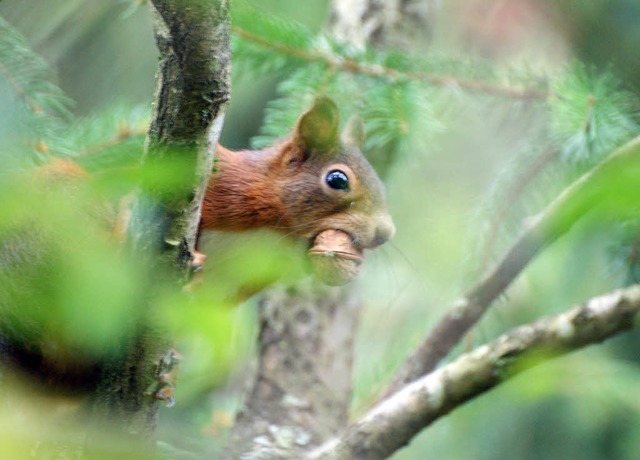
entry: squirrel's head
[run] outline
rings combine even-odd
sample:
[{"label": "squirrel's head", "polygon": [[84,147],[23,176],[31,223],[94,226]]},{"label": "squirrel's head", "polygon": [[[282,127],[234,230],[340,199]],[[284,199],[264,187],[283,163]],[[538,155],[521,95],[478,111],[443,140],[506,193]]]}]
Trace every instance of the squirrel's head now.
[{"label": "squirrel's head", "polygon": [[311,239],[323,231],[330,229],[340,230],[350,235],[355,245],[360,248],[374,248],[388,241],[395,232],[395,227],[387,209],[384,186],[375,171],[360,151],[364,130],[360,120],[351,119],[341,136],[339,132],[339,114],[335,104],[330,98],[322,97],[316,100],[312,107],[299,118],[292,137],[278,149],[280,153],[272,159],[271,170],[280,172],[282,177],[276,179],[286,215],[282,215],[281,228],[299,236]]}]

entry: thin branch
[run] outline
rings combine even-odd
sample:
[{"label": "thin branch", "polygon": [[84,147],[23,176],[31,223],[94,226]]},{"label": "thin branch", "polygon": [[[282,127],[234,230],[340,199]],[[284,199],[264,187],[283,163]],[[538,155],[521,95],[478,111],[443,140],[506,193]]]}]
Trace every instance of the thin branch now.
[{"label": "thin branch", "polygon": [[595,207],[605,205],[618,212],[624,209],[623,199],[636,205],[640,197],[640,188],[636,185],[640,174],[640,136],[616,151],[611,156],[571,185],[536,218],[507,252],[498,265],[454,304],[403,365],[385,394],[386,397],[408,383],[432,371],[469,330],[483,315],[492,303],[511,283],[543,247],[551,243],[565,233],[582,217]]},{"label": "thin branch", "polygon": [[4,76],[7,82],[12,86],[14,90],[25,102],[34,112],[38,114],[44,112],[44,109],[32,99],[22,87],[11,74],[7,68],[0,62],[0,71]]},{"label": "thin branch", "polygon": [[145,126],[131,130],[127,127],[126,129],[119,129],[116,135],[110,139],[89,146],[77,154],[78,157],[84,157],[93,155],[125,143],[133,138],[145,136],[148,131],[149,126]]},{"label": "thin branch", "polygon": [[437,86],[459,88],[474,93],[481,93],[516,99],[533,100],[545,100],[550,97],[550,93],[542,90],[529,88],[511,88],[468,79],[462,79],[449,75],[443,75],[421,72],[403,72],[384,65],[363,64],[348,58],[340,57],[321,52],[301,49],[270,41],[236,26],[231,31],[243,39],[259,45],[308,62],[321,62],[330,67],[354,74],[364,75],[375,78],[382,78],[395,81],[416,81],[428,83]]},{"label": "thin branch", "polygon": [[[359,420],[350,426],[340,438],[327,443],[306,458],[313,459],[383,459],[404,446],[420,431],[438,419],[470,400],[529,368],[555,357],[589,345],[597,343],[637,326],[640,319],[640,285],[589,300],[582,307],[576,307],[556,316],[542,319],[534,323],[520,327],[490,343],[462,356],[440,369],[410,384],[373,408]],[[535,361],[528,358],[535,354]]]},{"label": "thin branch", "polygon": [[504,193],[505,198],[494,213],[494,217],[490,223],[489,236],[484,248],[482,256],[481,268],[483,271],[488,268],[500,228],[502,225],[509,211],[519,199],[528,186],[538,175],[544,168],[557,158],[560,150],[554,149],[550,149],[520,175],[511,188]]}]

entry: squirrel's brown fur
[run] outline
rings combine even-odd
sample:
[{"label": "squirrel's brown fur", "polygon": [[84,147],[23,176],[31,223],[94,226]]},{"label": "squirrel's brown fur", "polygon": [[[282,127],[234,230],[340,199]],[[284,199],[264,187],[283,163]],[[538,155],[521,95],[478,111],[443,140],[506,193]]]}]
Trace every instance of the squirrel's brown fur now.
[{"label": "squirrel's brown fur", "polygon": [[[276,145],[264,150],[235,152],[218,146],[216,171],[212,175],[203,204],[201,228],[234,232],[266,227],[284,234],[310,238],[327,229],[341,230],[349,234],[357,245],[363,248],[375,247],[387,241],[394,233],[393,223],[387,211],[383,186],[377,175],[348,133],[340,139],[338,133],[338,115],[336,105],[328,98],[320,98],[299,120],[291,137]],[[333,171],[342,171],[348,178],[349,190],[336,190],[327,185],[327,174]]]}]

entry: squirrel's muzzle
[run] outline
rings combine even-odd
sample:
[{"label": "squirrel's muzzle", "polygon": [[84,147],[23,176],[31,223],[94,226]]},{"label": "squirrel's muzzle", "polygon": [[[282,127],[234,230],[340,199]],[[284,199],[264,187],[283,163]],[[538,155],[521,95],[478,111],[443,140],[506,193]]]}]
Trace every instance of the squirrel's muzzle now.
[{"label": "squirrel's muzzle", "polygon": [[384,214],[378,215],[376,221],[375,226],[375,233],[371,245],[372,249],[385,243],[391,239],[394,235],[396,230],[393,222],[391,218],[392,217],[385,213]]}]

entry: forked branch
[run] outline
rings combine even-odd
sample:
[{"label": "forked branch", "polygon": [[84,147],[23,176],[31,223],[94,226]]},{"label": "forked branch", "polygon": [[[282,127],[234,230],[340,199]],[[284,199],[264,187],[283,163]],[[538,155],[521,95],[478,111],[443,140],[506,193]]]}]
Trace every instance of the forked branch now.
[{"label": "forked branch", "polygon": [[488,309],[492,303],[511,283],[542,248],[551,243],[565,233],[580,219],[594,208],[618,214],[636,206],[640,199],[640,188],[637,181],[640,176],[640,136],[616,151],[606,160],[565,189],[545,210],[534,219],[493,270],[474,286],[449,309],[447,313],[425,338],[413,354],[403,365],[384,396],[389,395],[406,384],[432,371]]}]

